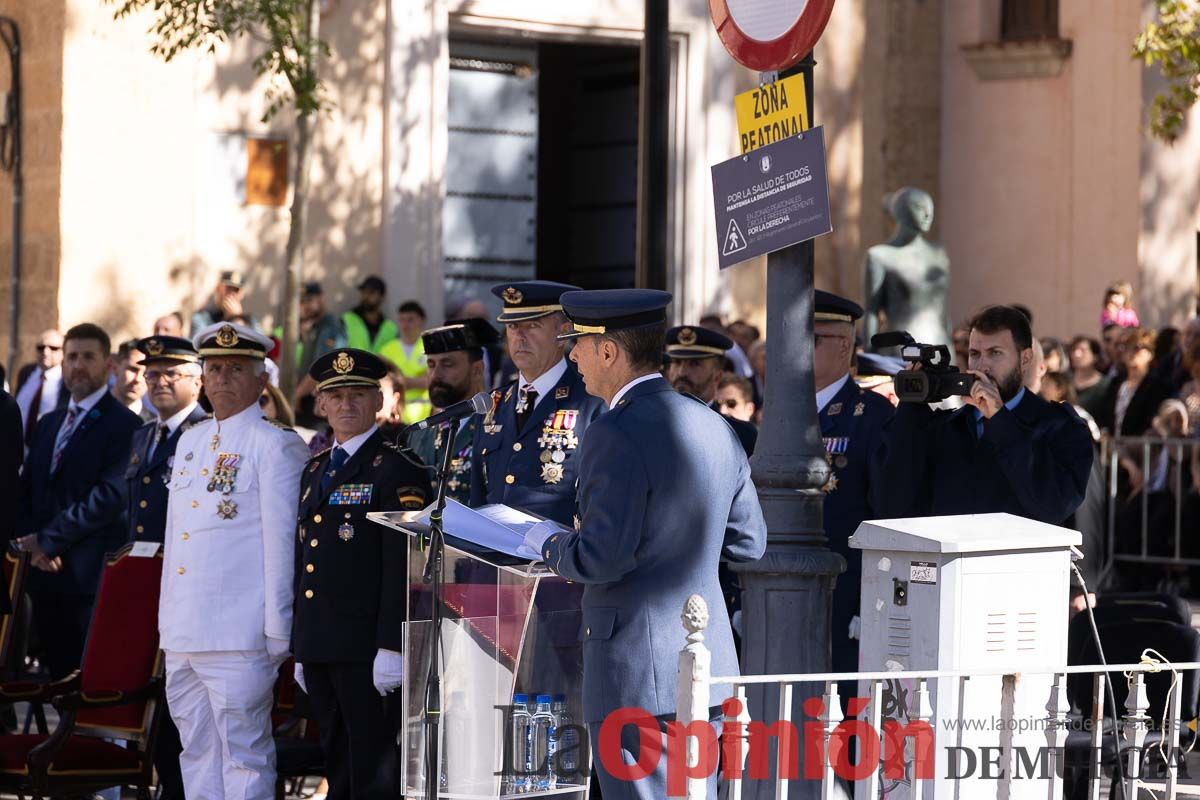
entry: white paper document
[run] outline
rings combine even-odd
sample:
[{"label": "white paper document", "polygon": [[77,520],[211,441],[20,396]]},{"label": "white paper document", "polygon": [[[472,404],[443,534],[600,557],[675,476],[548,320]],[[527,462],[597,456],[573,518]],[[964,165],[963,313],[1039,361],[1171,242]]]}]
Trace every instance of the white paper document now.
[{"label": "white paper document", "polygon": [[[444,530],[448,534],[512,556],[538,561],[541,554],[525,546],[524,541],[527,532],[543,519],[501,504],[486,505],[473,509],[451,499],[447,499],[443,517]],[[419,522],[428,525],[432,506],[424,510],[418,518]]]}]

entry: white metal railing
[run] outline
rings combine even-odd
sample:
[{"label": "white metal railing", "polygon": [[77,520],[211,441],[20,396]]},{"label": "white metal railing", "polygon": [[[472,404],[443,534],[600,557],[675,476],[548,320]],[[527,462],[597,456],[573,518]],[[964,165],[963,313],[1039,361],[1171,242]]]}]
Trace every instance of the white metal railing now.
[{"label": "white metal railing", "polygon": [[[806,765],[806,777],[820,781],[820,798],[827,800],[839,797],[833,745],[844,748],[853,734],[838,734],[844,721],[837,681],[868,682],[868,701],[856,719],[868,725],[880,743],[880,751],[853,786],[856,800],[876,800],[889,771],[902,767],[910,778],[908,798],[933,797],[932,778],[913,768],[919,758],[933,758],[932,753],[921,753],[920,724],[932,726],[935,721],[931,697],[936,681],[955,681],[960,698],[970,678],[1001,677],[1000,718],[1002,770],[988,796],[1008,798],[1017,765],[1010,735],[1006,743],[1003,731],[1014,729],[1011,697],[1018,680],[1030,676],[1051,676],[1044,720],[1047,764],[1039,771],[1045,785],[1038,796],[1062,800],[1066,760],[1066,743],[1072,724],[1091,732],[1086,763],[1087,799],[1098,800],[1106,766],[1124,779],[1125,798],[1137,798],[1139,788],[1162,800],[1184,795],[1200,796],[1200,785],[1180,785],[1181,731],[1189,727],[1194,735],[1196,720],[1180,720],[1184,672],[1200,669],[1200,662],[1166,664],[1152,661],[1132,664],[1026,667],[996,667],[966,671],[930,670],[730,676],[712,676],[710,654],[703,642],[709,613],[703,597],[692,595],[681,618],[688,633],[686,647],[680,652],[677,691],[677,721],[685,733],[693,722],[708,721],[711,685],[726,684],[734,686],[734,696],[723,702],[722,769],[728,800],[740,800],[745,779],[772,779],[777,800],[787,799],[800,742],[792,742],[794,693],[797,684],[820,684],[821,713],[805,725],[820,724],[820,778],[811,777],[812,765]],[[771,778],[762,773],[764,751],[750,751],[767,746],[766,726],[757,728],[758,741],[754,741],[746,687],[771,684],[780,687],[775,723],[782,721]],[[883,712],[889,682],[916,681],[906,729],[916,735],[891,736]],[[1124,673],[1130,682],[1123,717],[1105,730],[1106,681],[1111,673]],[[1067,695],[1068,675],[1093,674],[1090,715],[1085,719],[1072,715]],[[1167,708],[1151,709],[1146,686],[1147,673],[1172,673]],[[689,775],[686,781],[687,800],[702,800],[706,795],[705,775]],[[698,767],[702,753],[699,737],[688,735],[685,747],[687,769]],[[1104,735],[1116,738],[1114,751],[1122,766],[1104,762]],[[1150,755],[1160,753],[1156,776],[1149,775]],[[758,776],[747,774],[751,755],[758,759]],[[900,763],[890,748],[902,747]],[[961,713],[954,729],[963,731]]]}]

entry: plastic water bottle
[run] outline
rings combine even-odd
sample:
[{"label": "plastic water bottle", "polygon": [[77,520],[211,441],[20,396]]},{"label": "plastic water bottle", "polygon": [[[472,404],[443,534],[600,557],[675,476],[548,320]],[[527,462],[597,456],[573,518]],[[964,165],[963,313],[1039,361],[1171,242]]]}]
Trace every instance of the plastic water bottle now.
[{"label": "plastic water bottle", "polygon": [[532,749],[533,729],[528,708],[528,694],[519,693],[514,695],[511,719],[511,760],[508,766],[509,776],[509,793],[522,793],[530,791],[530,781],[532,770]]},{"label": "plastic water bottle", "polygon": [[562,751],[562,756],[558,760],[555,773],[559,783],[570,782],[574,783],[580,781],[579,768],[579,733],[567,708],[564,694],[554,695],[552,710],[556,720],[557,742],[557,751]]},{"label": "plastic water bottle", "polygon": [[533,741],[533,764],[536,770],[533,783],[536,790],[544,791],[556,788],[555,765],[555,757],[557,749],[556,721],[551,709],[551,695],[541,693],[537,698],[536,710],[532,717]]}]

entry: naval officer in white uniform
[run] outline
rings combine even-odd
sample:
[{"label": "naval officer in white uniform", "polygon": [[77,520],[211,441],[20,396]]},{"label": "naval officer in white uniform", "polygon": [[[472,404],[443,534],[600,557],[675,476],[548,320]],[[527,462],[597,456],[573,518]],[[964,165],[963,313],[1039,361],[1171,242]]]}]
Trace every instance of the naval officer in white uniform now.
[{"label": "naval officer in white uniform", "polygon": [[214,415],[185,432],[178,442],[170,479],[159,622],[161,645],[166,658],[168,704],[182,741],[181,767],[188,800],[269,800],[274,797],[276,774],[270,712],[278,669],[289,653],[292,620],[295,517],[301,472],[309,454],[298,434],[264,418],[257,401],[267,381],[263,360],[272,343],[267,337],[239,325],[219,322],[200,331],[193,340],[202,361],[204,387]]}]

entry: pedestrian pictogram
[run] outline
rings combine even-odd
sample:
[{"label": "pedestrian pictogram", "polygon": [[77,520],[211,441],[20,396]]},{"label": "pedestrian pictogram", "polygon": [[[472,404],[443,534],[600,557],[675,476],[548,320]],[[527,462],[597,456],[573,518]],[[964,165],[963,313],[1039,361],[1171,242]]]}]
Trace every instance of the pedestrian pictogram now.
[{"label": "pedestrian pictogram", "polygon": [[747,247],[746,241],[735,219],[730,219],[724,246],[721,255],[726,256],[744,249]]}]

